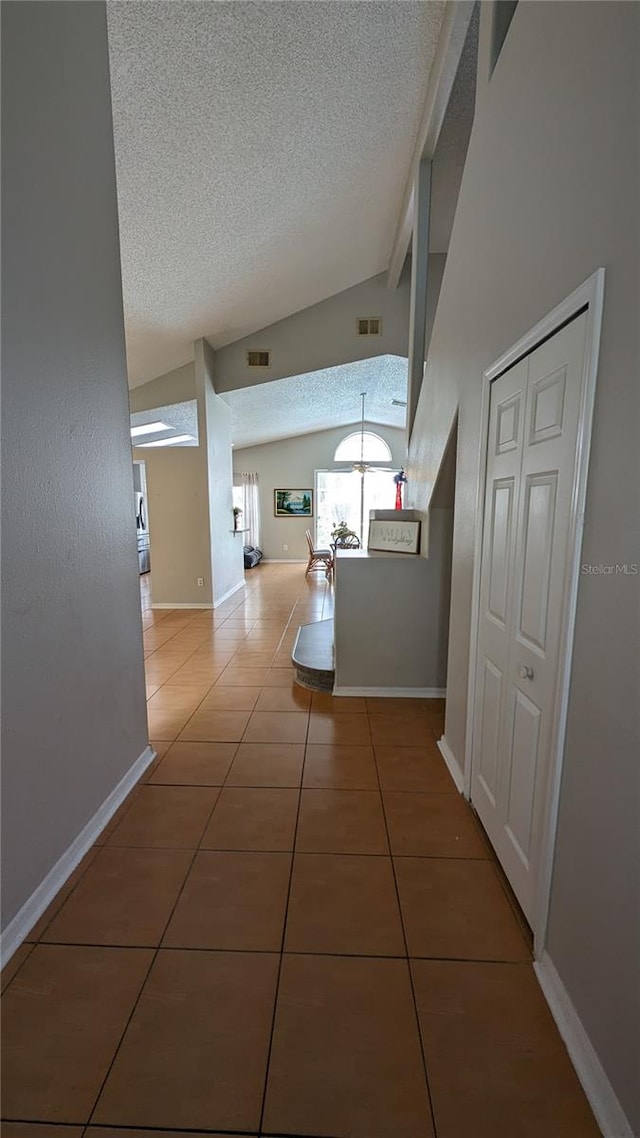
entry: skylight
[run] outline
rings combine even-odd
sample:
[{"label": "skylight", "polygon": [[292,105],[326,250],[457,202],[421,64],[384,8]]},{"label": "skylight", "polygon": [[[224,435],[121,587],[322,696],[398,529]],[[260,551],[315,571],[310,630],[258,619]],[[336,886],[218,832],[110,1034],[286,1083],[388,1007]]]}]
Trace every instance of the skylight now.
[{"label": "skylight", "polygon": [[150,423],[131,427],[130,432],[132,438],[156,433],[160,431],[170,430],[172,429],[170,425],[163,422],[154,422]]}]

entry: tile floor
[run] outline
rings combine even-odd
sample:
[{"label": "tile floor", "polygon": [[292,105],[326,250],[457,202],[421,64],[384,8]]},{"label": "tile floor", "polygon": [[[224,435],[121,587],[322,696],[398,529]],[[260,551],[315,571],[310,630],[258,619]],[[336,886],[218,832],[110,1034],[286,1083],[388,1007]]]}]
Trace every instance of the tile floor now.
[{"label": "tile floor", "polygon": [[527,939],[472,811],[456,792],[435,743],[442,729],[442,706],[432,701],[334,699],[295,687],[288,661],[298,624],[331,615],[332,592],[322,576],[305,581],[302,566],[273,565],[248,573],[246,590],[214,612],[150,610],[146,579],[142,579],[150,730],[158,758],[5,970],[3,1070],[4,1138],[136,1138],[185,1131],[196,1134],[354,1138],[589,1138],[599,1133],[535,979]]}]

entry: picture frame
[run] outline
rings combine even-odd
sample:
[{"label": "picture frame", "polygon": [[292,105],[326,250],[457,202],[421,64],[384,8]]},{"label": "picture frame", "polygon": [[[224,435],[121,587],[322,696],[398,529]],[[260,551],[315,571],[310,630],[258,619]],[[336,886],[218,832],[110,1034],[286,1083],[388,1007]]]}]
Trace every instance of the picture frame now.
[{"label": "picture frame", "polygon": [[301,489],[279,488],[274,490],[274,517],[300,518],[313,518],[313,489]]},{"label": "picture frame", "polygon": [[368,549],[374,551],[396,552],[406,554],[415,554],[419,553],[421,521],[393,520],[371,520],[369,525],[368,544]]}]

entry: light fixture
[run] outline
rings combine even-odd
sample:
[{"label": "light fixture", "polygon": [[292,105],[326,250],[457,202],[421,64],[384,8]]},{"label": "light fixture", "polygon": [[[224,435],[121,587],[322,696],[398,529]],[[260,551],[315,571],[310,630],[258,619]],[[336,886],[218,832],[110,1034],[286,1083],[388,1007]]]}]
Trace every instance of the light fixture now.
[{"label": "light fixture", "polygon": [[131,427],[130,432],[132,438],[155,433],[166,430],[170,430],[172,429],[170,425],[163,422],[155,422],[147,424]]},{"label": "light fixture", "polygon": [[178,445],[179,444],[189,442],[195,442],[194,436],[187,434],[181,434],[149,442],[138,444],[141,447],[158,447]]}]

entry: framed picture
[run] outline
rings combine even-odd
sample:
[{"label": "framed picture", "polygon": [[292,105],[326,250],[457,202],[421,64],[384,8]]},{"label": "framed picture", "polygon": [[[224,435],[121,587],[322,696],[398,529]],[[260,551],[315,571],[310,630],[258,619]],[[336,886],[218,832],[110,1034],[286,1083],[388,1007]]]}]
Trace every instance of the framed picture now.
[{"label": "framed picture", "polygon": [[420,533],[420,521],[388,520],[372,520],[369,526],[368,549],[373,550],[417,554],[419,549]]},{"label": "framed picture", "polygon": [[313,489],[274,489],[274,513],[276,517],[300,517],[309,518],[313,516]]}]

